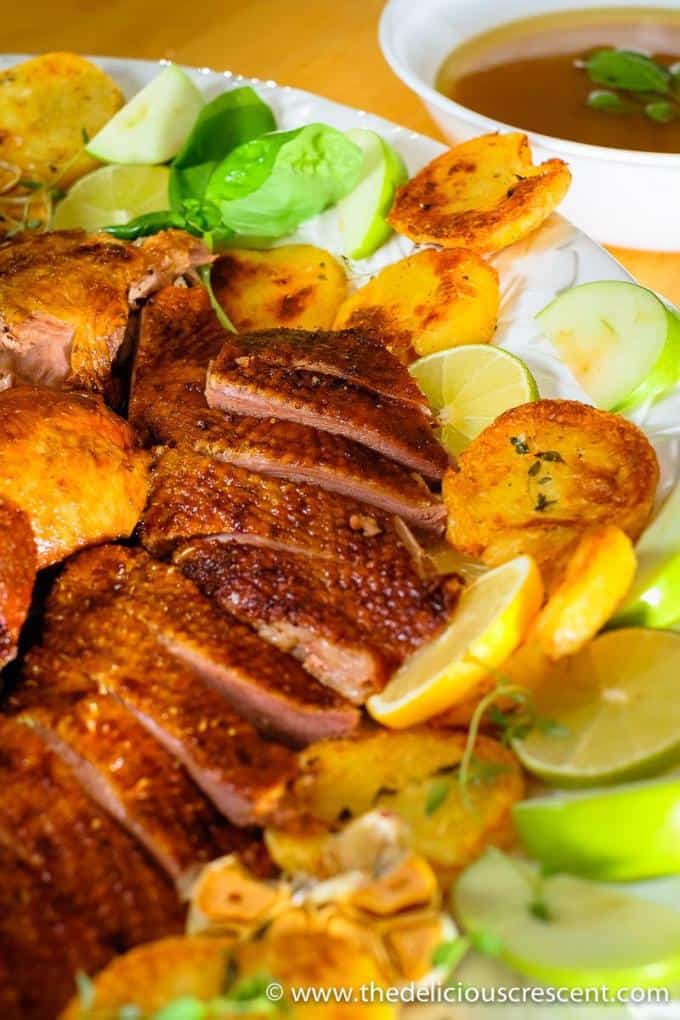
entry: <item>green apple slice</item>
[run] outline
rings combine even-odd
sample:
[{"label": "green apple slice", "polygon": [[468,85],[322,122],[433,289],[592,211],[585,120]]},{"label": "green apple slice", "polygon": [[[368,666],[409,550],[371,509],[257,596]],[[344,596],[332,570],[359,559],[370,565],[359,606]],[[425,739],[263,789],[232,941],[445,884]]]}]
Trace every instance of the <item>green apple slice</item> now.
[{"label": "green apple slice", "polygon": [[680,317],[650,291],[635,284],[621,281],[586,283],[565,291],[538,314],[537,320],[577,380],[598,408],[616,411],[629,410],[645,402],[654,400],[672,388],[680,377]]},{"label": "green apple slice", "polygon": [[568,788],[601,786],[623,780],[646,778],[674,765],[680,760],[680,636],[669,631],[631,628],[607,631],[573,656],[563,658],[548,668],[535,689],[533,701],[537,719],[550,721],[550,726],[535,726],[524,738],[513,741],[513,748],[526,769],[549,783]]},{"label": "green apple slice", "polygon": [[386,219],[397,188],[407,180],[407,170],[399,154],[375,132],[357,127],[346,132],[347,137],[362,149],[363,163],[359,182],[349,195],[339,202],[337,208],[339,228],[345,256],[355,259],[361,259],[370,255],[388,239],[392,231]]},{"label": "green apple slice", "polygon": [[610,881],[628,881],[680,873],[680,776],[625,785],[610,789],[537,798],[517,804],[513,809],[513,819],[526,850],[552,871],[563,871],[589,878]]},{"label": "green apple slice", "polygon": [[[455,916],[465,931],[494,946],[500,960],[520,973],[555,987],[580,988],[607,988],[611,991],[635,987],[672,987],[680,981],[680,912],[611,887],[565,875],[541,878],[539,870],[528,862],[508,857],[496,850],[490,850],[464,872],[455,886],[452,899]],[[616,840],[617,834],[612,830],[611,839]]]},{"label": "green apple slice", "polygon": [[610,622],[611,627],[625,627],[634,626],[664,628],[671,626],[680,620],[680,485],[676,485],[652,524],[645,532],[635,549],[638,565],[633,585],[624,603]]},{"label": "green apple slice", "polygon": [[106,163],[139,164],[161,164],[174,157],[183,145],[204,103],[201,93],[184,71],[175,65],[169,65],[122,108],[87,145],[87,151],[96,158]]}]

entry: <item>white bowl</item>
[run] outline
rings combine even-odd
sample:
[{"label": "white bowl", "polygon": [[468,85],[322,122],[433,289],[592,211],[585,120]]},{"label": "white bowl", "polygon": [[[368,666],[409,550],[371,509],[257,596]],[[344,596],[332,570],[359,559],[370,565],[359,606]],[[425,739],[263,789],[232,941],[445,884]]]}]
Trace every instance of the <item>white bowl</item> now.
[{"label": "white bowl", "polygon": [[[560,211],[589,235],[603,243],[645,250],[680,251],[680,155],[640,152],[577,143],[528,131],[535,155],[541,159],[557,156],[567,160],[573,173],[573,183]],[[500,23],[559,10],[573,9],[567,0],[388,0],[380,21],[380,42],[385,57],[397,76],[422,99],[427,109],[448,140],[455,143],[497,129],[522,128],[522,125],[509,125],[477,113],[444,96],[433,87],[442,62],[455,46]],[[625,7],[625,0],[579,0],[578,8]],[[658,7],[664,0],[635,0],[635,6]],[[677,0],[666,0],[668,7],[677,7]]]}]

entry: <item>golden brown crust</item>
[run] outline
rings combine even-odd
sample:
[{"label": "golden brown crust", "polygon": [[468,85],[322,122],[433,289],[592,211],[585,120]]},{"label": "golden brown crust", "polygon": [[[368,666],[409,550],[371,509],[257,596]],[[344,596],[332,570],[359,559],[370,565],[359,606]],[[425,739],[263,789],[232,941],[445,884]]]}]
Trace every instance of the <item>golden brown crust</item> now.
[{"label": "golden brown crust", "polygon": [[525,135],[513,132],[506,134],[489,134],[458,145],[431,162],[398,191],[388,219],[394,229],[419,243],[434,243],[449,247],[467,247],[479,252],[494,252],[514,243],[538,227],[554,210],[566,193],[572,176],[563,160],[553,159],[538,166],[533,165],[529,144]]},{"label": "golden brown crust", "polygon": [[650,516],[660,472],[655,452],[641,430],[623,418],[575,401],[541,400],[516,407],[500,416],[467,447],[460,457],[458,467],[446,473],[443,490],[449,513],[448,540],[460,551],[494,565],[520,553],[531,553],[550,576],[557,576],[584,527],[604,522],[618,526],[633,540],[638,539]]},{"label": "golden brown crust", "polygon": [[18,637],[30,604],[36,570],[36,549],[28,517],[11,503],[0,499],[0,669],[15,657]]},{"label": "golden brown crust", "polygon": [[425,249],[386,267],[342,304],[335,319],[334,329],[354,328],[380,340],[404,363],[438,350],[467,343],[484,343],[490,340],[496,327],[500,298],[497,271],[475,253],[461,248],[449,248],[445,250]]},{"label": "golden brown crust", "polygon": [[0,495],[10,499],[26,513],[34,533],[39,568],[56,562],[85,545],[129,535],[135,526],[145,503],[148,486],[148,455],[138,449],[135,435],[130,426],[94,397],[33,387],[16,387],[0,393],[0,452],[2,459]]},{"label": "golden brown crust", "polygon": [[58,182],[60,187],[66,187],[100,164],[84,151],[83,132],[92,138],[123,105],[124,97],[116,83],[90,61],[74,53],[52,52],[25,61],[0,72],[0,90],[2,97],[2,130],[0,134],[0,159],[19,166],[25,178],[46,182]]},{"label": "golden brown crust", "polygon": [[299,244],[282,246],[268,251],[237,250],[225,252],[215,263],[212,276],[213,289],[220,303],[239,333],[278,327],[297,328],[313,330],[329,329],[338,307],[346,294],[347,280],[343,268],[330,253],[310,245]]}]

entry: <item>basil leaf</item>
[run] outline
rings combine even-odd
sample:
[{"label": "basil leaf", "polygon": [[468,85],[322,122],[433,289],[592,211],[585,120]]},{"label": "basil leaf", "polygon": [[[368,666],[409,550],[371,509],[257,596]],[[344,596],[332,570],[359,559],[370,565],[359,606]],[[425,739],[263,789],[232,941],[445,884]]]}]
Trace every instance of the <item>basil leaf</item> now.
[{"label": "basil leaf", "polygon": [[187,230],[192,233],[200,233],[189,225],[184,217],[180,214],[169,210],[143,214],[125,224],[107,226],[102,229],[113,236],[125,240],[134,240],[154,234],[162,230],[175,228]]},{"label": "basil leaf", "polygon": [[628,114],[632,112],[634,108],[632,104],[623,98],[615,92],[607,90],[592,90],[586,100],[586,104],[589,108],[600,111],[613,114]]},{"label": "basil leaf", "polygon": [[601,49],[585,60],[583,65],[591,80],[596,84],[618,88],[633,92],[653,92],[663,94],[669,94],[671,74],[668,69],[656,63],[648,57],[634,51],[614,49]]},{"label": "basil leaf", "polygon": [[469,941],[464,935],[459,935],[454,939],[440,944],[436,947],[432,956],[432,962],[433,966],[438,967],[444,966],[450,971],[454,969],[467,953],[470,947]]},{"label": "basil leaf", "polygon": [[317,123],[292,131],[268,134],[237,148],[217,167],[206,189],[205,198],[219,208],[223,223],[245,237],[268,238],[280,237],[293,231],[304,221],[316,215],[348,193],[357,184],[363,160],[362,151],[341,132],[329,126]]},{"label": "basil leaf", "polygon": [[678,106],[667,100],[656,100],[645,104],[644,111],[646,116],[655,121],[661,123],[668,123],[676,119],[679,113]]},{"label": "basil leaf", "polygon": [[275,129],[276,125],[273,113],[252,88],[247,86],[223,93],[207,104],[201,111],[187,141],[172,163],[169,190],[172,209],[179,209],[186,198],[202,198],[211,175],[217,165],[235,148],[243,143]]}]

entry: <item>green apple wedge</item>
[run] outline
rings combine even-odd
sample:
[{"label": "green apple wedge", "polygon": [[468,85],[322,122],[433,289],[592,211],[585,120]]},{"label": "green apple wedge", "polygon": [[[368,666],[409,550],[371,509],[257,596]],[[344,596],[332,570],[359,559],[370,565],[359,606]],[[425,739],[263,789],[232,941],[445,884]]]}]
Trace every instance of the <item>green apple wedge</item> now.
[{"label": "green apple wedge", "polygon": [[605,281],[579,285],[563,292],[535,317],[564,362],[597,407],[613,411],[626,411],[656,399],[674,387],[680,378],[680,314],[665,305],[653,292],[632,283],[621,281]]},{"label": "green apple wedge", "polygon": [[338,223],[344,254],[351,259],[366,258],[379,248],[393,233],[386,219],[397,188],[407,180],[408,174],[400,155],[376,133],[367,129],[357,128],[346,132],[347,137],[362,149],[363,163],[359,182],[349,195],[342,199],[337,206]]},{"label": "green apple wedge", "polygon": [[169,65],[125,105],[85,147],[91,155],[106,163],[137,164],[160,164],[166,162],[177,154],[190,132],[204,104],[203,96],[186,73],[176,65]]},{"label": "green apple wedge", "polygon": [[655,519],[645,532],[636,547],[637,570],[633,585],[627,597],[609,624],[610,627],[641,627],[664,628],[672,626],[680,620],[680,483],[671,492]]},{"label": "green apple wedge", "polygon": [[513,820],[525,849],[548,869],[606,881],[631,881],[680,873],[680,775],[628,784],[612,788],[542,797],[523,801],[513,807]]},{"label": "green apple wedge", "polygon": [[480,859],[465,870],[454,887],[452,905],[455,918],[467,934],[493,948],[498,959],[521,974],[554,987],[587,989],[605,987],[611,992],[630,988],[675,987],[680,981],[680,912],[615,888],[566,875],[542,877],[538,867],[490,848]]}]

